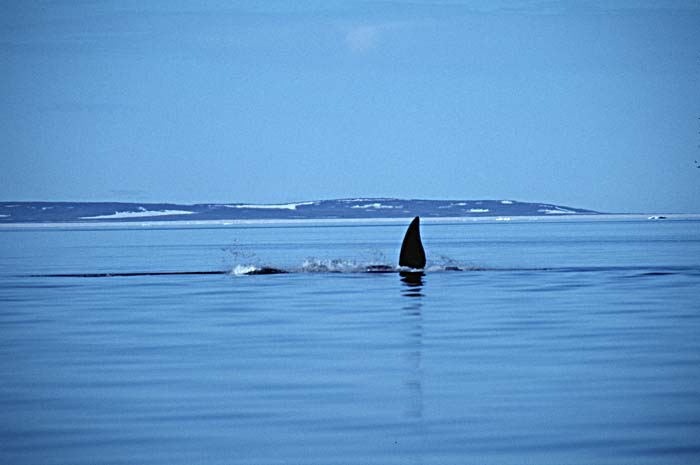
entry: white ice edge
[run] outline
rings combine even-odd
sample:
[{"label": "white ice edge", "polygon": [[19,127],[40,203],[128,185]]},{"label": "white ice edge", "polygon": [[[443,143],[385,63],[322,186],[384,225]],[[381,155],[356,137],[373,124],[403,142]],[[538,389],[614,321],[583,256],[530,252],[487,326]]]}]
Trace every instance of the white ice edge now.
[{"label": "white ice edge", "polygon": [[82,217],[81,219],[91,220],[98,219],[124,219],[129,218],[152,217],[161,216],[184,215],[195,214],[191,211],[177,210],[170,210],[150,211],[143,209],[145,210],[133,211],[119,211],[112,214]]},{"label": "white ice edge", "polygon": [[[199,227],[214,226],[223,227],[272,226],[276,225],[282,227],[292,225],[339,225],[384,224],[388,225],[399,224],[408,224],[414,216],[407,216],[398,218],[309,219],[266,219],[192,220],[124,222],[72,222],[32,223],[0,223],[0,229],[55,228],[93,228],[98,227],[123,229],[149,227],[181,227],[185,226]],[[422,224],[485,223],[501,224],[523,222],[581,222],[604,221],[648,221],[649,216],[662,216],[669,220],[700,220],[700,214],[682,214],[646,213],[644,214],[593,214],[534,216],[518,216],[500,217],[494,216],[472,217],[421,217]]]}]

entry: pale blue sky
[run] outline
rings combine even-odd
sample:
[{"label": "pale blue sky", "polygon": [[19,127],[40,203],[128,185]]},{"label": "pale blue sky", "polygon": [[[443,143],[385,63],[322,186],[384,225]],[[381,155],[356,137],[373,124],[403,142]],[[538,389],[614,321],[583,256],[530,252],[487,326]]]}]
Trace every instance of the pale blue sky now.
[{"label": "pale blue sky", "polygon": [[19,1],[3,1],[0,17],[0,200],[97,200],[180,202],[282,202],[329,198],[383,196],[412,198],[507,199],[548,202],[609,211],[700,212],[700,120],[700,1],[537,2],[473,1],[127,1]]}]

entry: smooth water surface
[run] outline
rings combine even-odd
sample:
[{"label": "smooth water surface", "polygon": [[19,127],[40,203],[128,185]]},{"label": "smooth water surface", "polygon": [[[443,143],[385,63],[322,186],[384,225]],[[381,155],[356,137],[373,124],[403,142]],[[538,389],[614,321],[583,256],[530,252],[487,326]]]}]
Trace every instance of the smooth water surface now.
[{"label": "smooth water surface", "polygon": [[[394,264],[405,226],[392,224],[172,228],[100,228],[0,230],[0,463],[15,464],[447,464],[688,464],[700,462],[700,222],[575,221],[422,225],[430,271],[420,278],[358,272],[369,264]],[[230,270],[249,264],[286,268],[290,274],[262,276],[184,275],[81,278],[35,276],[51,274]],[[441,271],[454,263],[471,271]]]}]

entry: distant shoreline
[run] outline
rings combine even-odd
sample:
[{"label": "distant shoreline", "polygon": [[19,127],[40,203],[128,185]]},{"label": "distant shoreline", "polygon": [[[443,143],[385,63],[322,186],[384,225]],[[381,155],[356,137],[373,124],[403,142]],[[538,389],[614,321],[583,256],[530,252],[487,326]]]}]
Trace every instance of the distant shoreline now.
[{"label": "distant shoreline", "polygon": [[[131,229],[155,227],[170,227],[174,228],[193,227],[280,226],[310,226],[315,224],[323,226],[363,225],[383,225],[404,224],[413,217],[374,218],[298,219],[242,219],[220,220],[194,220],[122,221],[52,222],[0,223],[0,230],[33,229],[88,229],[92,228],[103,229],[115,228],[120,229]],[[562,215],[554,216],[501,216],[467,217],[421,217],[422,223],[429,224],[489,223],[558,222],[648,221],[700,220],[700,214],[672,214],[654,213],[640,214],[629,214]]]},{"label": "distant shoreline", "polygon": [[385,220],[391,218],[399,220],[419,216],[423,218],[503,218],[543,216],[597,215],[601,212],[581,208],[547,203],[524,202],[510,199],[494,200],[448,200],[381,198],[352,198],[308,201],[279,204],[259,204],[241,203],[219,204],[192,204],[99,202],[0,202],[0,224],[59,223],[65,224],[115,222],[151,223],[156,222],[184,222],[188,224],[218,224],[222,222],[238,222],[249,223],[306,220]]}]

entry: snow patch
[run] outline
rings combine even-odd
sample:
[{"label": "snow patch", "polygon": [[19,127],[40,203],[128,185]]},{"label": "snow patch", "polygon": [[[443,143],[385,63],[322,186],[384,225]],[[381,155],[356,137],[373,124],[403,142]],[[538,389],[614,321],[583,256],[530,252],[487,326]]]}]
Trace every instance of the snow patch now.
[{"label": "snow patch", "polygon": [[550,208],[538,209],[537,211],[541,213],[544,213],[548,215],[565,214],[576,214],[576,212],[574,211],[558,207],[553,207],[555,208]]},{"label": "snow patch", "polygon": [[373,204],[369,204],[359,205],[359,204],[351,206],[350,208],[355,209],[367,209],[371,208],[376,209],[394,209],[403,208],[403,206],[383,205],[385,204],[377,203],[371,203]]},{"label": "snow patch", "polygon": [[369,200],[371,199],[363,198],[355,198],[353,199],[341,199],[340,202],[347,203],[351,203],[364,202]]},{"label": "snow patch", "polygon": [[153,217],[160,216],[183,215],[188,215],[193,214],[196,212],[180,210],[172,210],[148,211],[142,207],[137,211],[131,211],[115,212],[114,214],[83,217],[79,218],[91,220],[96,219],[119,219],[130,218]]},{"label": "snow patch", "polygon": [[266,209],[289,210],[296,210],[300,206],[314,205],[318,202],[297,202],[299,203],[281,204],[248,204],[228,205],[224,205],[228,208],[249,209]]},{"label": "snow patch", "polygon": [[458,206],[462,207],[467,205],[467,203],[465,202],[460,202],[456,203],[450,203],[447,205],[439,206],[436,208],[441,209],[447,209],[452,208],[456,206]]}]

